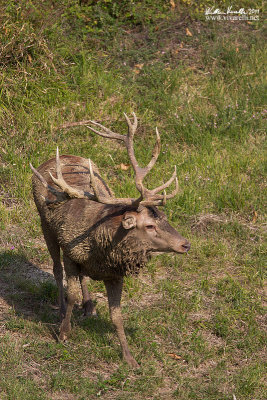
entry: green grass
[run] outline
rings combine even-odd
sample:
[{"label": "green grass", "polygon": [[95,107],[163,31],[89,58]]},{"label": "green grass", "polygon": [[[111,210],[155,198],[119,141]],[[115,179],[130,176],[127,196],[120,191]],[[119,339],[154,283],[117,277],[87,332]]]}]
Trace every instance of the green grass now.
[{"label": "green grass", "polygon": [[[260,23],[205,23],[201,9],[212,2],[180,2],[173,11],[168,2],[112,2],[103,0],[82,5],[68,0],[53,2],[41,1],[1,2],[0,61],[1,76],[0,103],[0,399],[125,399],[233,400],[262,400],[266,398],[264,383],[264,356],[266,337],[264,329],[265,227],[265,177],[264,160],[266,104],[265,69],[266,52],[264,39],[262,9]],[[146,181],[151,189],[173,172],[173,166],[177,165],[180,194],[166,205],[165,211],[170,221],[193,244],[188,257],[164,255],[154,259],[138,278],[126,278],[122,304],[126,332],[133,355],[141,365],[140,371],[132,371],[122,361],[119,343],[109,318],[103,282],[90,282],[90,288],[96,295],[99,319],[85,319],[78,305],[74,311],[72,334],[67,345],[56,342],[59,324],[56,306],[57,289],[45,268],[52,265],[42,237],[39,219],[31,194],[31,173],[29,162],[36,166],[53,156],[58,145],[61,153],[90,157],[99,167],[102,174],[118,196],[136,196],[132,170],[120,170],[120,163],[128,164],[127,154],[122,145],[96,136],[85,128],[57,129],[63,123],[93,118],[119,133],[127,132],[123,112],[136,113],[140,121],[134,148],[141,166],[150,160],[157,126],[161,134],[162,148],[157,164]],[[218,1],[218,6],[224,7],[227,2]],[[251,7],[245,0],[240,6]],[[187,27],[193,36],[186,34]]]}]

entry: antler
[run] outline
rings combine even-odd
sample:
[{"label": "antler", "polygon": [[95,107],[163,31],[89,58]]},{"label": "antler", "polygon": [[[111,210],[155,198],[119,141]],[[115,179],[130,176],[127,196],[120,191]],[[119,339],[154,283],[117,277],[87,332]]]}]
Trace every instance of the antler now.
[{"label": "antler", "polygon": [[[56,162],[56,167],[57,179],[49,172],[52,180],[62,191],[72,198],[87,198],[105,204],[113,204],[132,205],[136,206],[141,205],[165,205],[167,199],[173,198],[178,192],[178,180],[176,176],[176,165],[173,174],[169,180],[165,183],[152,190],[147,189],[143,184],[143,180],[155,164],[160,152],[160,136],[156,127],[156,143],[153,150],[151,160],[145,168],[139,166],[134,153],[133,140],[138,124],[136,115],[132,112],[134,120],[133,124],[125,113],[124,115],[128,125],[128,135],[122,135],[114,132],[95,121],[91,120],[84,123],[88,128],[99,135],[107,138],[120,140],[124,142],[132,165],[135,173],[135,184],[137,189],[140,193],[140,197],[136,199],[134,198],[124,198],[104,197],[100,192],[95,177],[90,158],[88,162],[91,184],[94,194],[74,188],[67,184],[62,175],[59,152],[57,147]],[[45,187],[58,197],[63,192],[60,192],[48,184],[39,172],[30,164],[32,170]],[[172,193],[166,194],[165,189],[170,186],[174,179],[176,186]],[[88,125],[89,123],[101,129],[100,131]],[[80,123],[74,123],[78,126]],[[157,194],[163,191],[163,194]]]},{"label": "antler", "polygon": [[[91,161],[92,160],[88,159],[88,163],[92,189],[93,187],[94,194],[80,190],[71,186],[67,184],[63,177],[60,160],[59,151],[57,146],[56,159],[56,169],[57,179],[49,172],[49,174],[52,180],[62,191],[59,191],[52,186],[48,184],[44,178],[30,163],[30,167],[35,175],[40,180],[44,187],[50,191],[56,196],[58,201],[66,200],[65,193],[71,198],[88,198],[95,201],[106,204],[119,204],[132,205],[139,204],[138,199],[128,198],[121,198],[105,197],[101,195],[98,189],[94,173],[92,167]],[[46,198],[45,201],[50,202]]]},{"label": "antler", "polygon": [[[137,201],[143,205],[165,205],[167,199],[173,198],[178,192],[178,180],[176,176],[176,165],[175,167],[173,175],[167,182],[152,190],[147,189],[143,184],[143,180],[155,164],[160,152],[160,137],[157,127],[156,130],[156,143],[153,150],[151,159],[146,167],[141,167],[139,166],[134,153],[133,140],[137,127],[137,118],[134,112],[132,113],[134,120],[132,124],[128,116],[124,113],[128,126],[128,135],[121,135],[114,132],[93,120],[87,121],[86,126],[91,130],[101,136],[108,138],[120,140],[124,142],[127,149],[130,161],[135,173],[135,184],[138,191],[140,192],[141,196]],[[165,194],[165,189],[171,185],[174,180],[176,185],[175,190],[170,194]],[[97,130],[87,124],[90,123],[102,129],[102,131]],[[164,195],[157,195],[157,193],[164,191]]]},{"label": "antler", "polygon": [[[78,189],[74,188],[67,184],[63,177],[61,169],[59,151],[57,146],[56,159],[56,165],[57,179],[49,172],[50,177],[53,181],[62,191],[59,191],[55,188],[47,183],[43,176],[33,167],[30,162],[30,167],[33,172],[41,182],[45,188],[46,188],[57,197],[57,201],[67,200],[66,199],[65,193],[71,198],[83,198],[88,197],[94,200],[94,196],[89,193],[83,191]],[[49,202],[46,198],[45,201]]]}]

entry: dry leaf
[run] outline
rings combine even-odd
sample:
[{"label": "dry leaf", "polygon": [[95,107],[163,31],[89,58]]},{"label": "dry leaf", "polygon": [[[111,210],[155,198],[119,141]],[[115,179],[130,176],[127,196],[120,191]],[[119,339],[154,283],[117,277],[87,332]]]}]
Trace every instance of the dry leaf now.
[{"label": "dry leaf", "polygon": [[236,48],[236,52],[238,53],[239,52],[239,48],[237,46]]},{"label": "dry leaf", "polygon": [[256,210],[255,212],[254,210],[253,220],[252,218],[252,223],[256,223],[258,215]]},{"label": "dry leaf", "polygon": [[170,5],[173,10],[176,6],[175,2],[173,1],[175,0],[170,0]]},{"label": "dry leaf", "polygon": [[28,59],[30,63],[32,62],[32,58],[30,54],[28,54]]},{"label": "dry leaf", "polygon": [[167,355],[172,358],[176,360],[178,360],[182,359],[182,357],[174,353],[168,353]]},{"label": "dry leaf", "polygon": [[125,165],[126,164],[121,163],[119,168],[124,171],[128,170],[130,166],[129,164]]},{"label": "dry leaf", "polygon": [[187,27],[186,30],[186,34],[187,36],[191,36],[192,38],[193,35]]},{"label": "dry leaf", "polygon": [[135,64],[134,66],[134,70],[133,70],[135,74],[139,74],[144,65],[145,64]]}]

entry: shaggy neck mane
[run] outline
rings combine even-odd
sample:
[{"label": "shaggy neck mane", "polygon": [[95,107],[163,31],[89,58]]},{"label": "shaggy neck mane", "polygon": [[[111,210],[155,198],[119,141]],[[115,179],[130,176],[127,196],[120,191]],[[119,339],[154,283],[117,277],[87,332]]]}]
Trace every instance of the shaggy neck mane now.
[{"label": "shaggy neck mane", "polygon": [[115,232],[112,228],[107,226],[103,227],[99,226],[96,230],[92,243],[91,252],[93,262],[98,264],[98,269],[101,268],[115,272],[121,276],[128,274],[137,274],[142,266],[143,268],[150,258],[150,254],[147,250],[147,243],[136,239],[131,233],[131,231],[127,231],[120,226]]}]

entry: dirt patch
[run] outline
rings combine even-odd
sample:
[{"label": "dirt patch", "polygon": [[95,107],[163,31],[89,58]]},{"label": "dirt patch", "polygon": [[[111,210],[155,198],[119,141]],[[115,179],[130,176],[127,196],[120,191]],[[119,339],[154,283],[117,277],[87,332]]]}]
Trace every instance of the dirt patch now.
[{"label": "dirt patch", "polygon": [[75,400],[77,399],[76,395],[74,395],[70,393],[68,393],[64,391],[64,392],[51,393],[51,400]]},{"label": "dirt patch", "polygon": [[7,192],[0,188],[0,199],[1,203],[5,206],[7,210],[13,209],[15,205],[16,206],[19,202],[18,199],[14,198],[11,194],[12,193]]},{"label": "dirt patch", "polygon": [[261,230],[266,233],[267,223],[256,223],[256,218],[254,222],[250,222],[243,220],[245,219],[238,218],[224,214],[217,215],[215,214],[202,214],[196,216],[192,219],[191,226],[192,231],[198,233],[203,233],[207,231],[211,228],[221,225],[224,225],[230,223],[237,223],[245,228],[249,229],[250,231],[255,232]]}]

